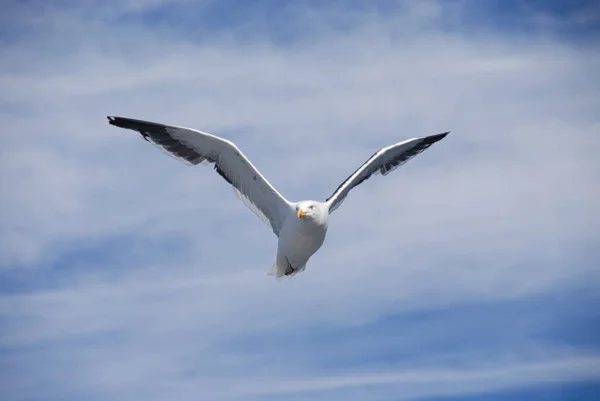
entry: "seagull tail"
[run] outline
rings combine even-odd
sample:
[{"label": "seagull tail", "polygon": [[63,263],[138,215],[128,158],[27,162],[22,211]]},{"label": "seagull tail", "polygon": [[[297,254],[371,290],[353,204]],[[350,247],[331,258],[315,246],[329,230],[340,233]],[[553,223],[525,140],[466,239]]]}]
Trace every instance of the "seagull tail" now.
[{"label": "seagull tail", "polygon": [[279,280],[283,278],[285,274],[286,269],[278,266],[275,262],[271,267],[267,273],[267,275],[272,276]]},{"label": "seagull tail", "polygon": [[275,262],[271,267],[267,273],[267,275],[271,276],[275,276],[275,278],[280,279],[284,277],[291,277],[305,269],[305,264],[294,270],[291,265],[286,266],[282,267]]},{"label": "seagull tail", "polygon": [[272,276],[277,276],[278,269],[276,264],[275,262],[267,272],[267,275]]}]

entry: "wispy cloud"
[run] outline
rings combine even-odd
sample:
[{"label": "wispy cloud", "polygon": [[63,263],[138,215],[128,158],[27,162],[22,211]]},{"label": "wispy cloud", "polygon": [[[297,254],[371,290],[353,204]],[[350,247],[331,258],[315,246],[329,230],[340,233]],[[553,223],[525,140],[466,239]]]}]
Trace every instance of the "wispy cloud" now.
[{"label": "wispy cloud", "polygon": [[[528,339],[531,327],[517,323],[525,319],[542,331],[538,316],[551,317],[547,294],[579,294],[582,288],[598,289],[600,256],[594,249],[600,228],[599,152],[598,87],[599,51],[549,35],[509,36],[494,30],[468,34],[452,25],[469,13],[457,3],[411,2],[364,7],[347,1],[328,6],[251,6],[240,22],[228,2],[131,1],[121,7],[96,1],[83,8],[65,3],[25,14],[17,5],[0,51],[0,98],[4,145],[0,150],[0,262],[4,293],[0,299],[1,384],[11,399],[107,399],[226,398],[286,398],[403,399],[476,393],[565,380],[598,380],[598,352],[555,336],[539,343]],[[378,177],[355,189],[332,219],[326,244],[297,279],[276,283],[264,274],[274,258],[276,239],[238,200],[225,183],[208,168],[191,168],[158,152],[134,134],[109,127],[105,115],[121,115],[195,127],[234,140],[283,194],[293,200],[326,198],[344,178],[378,148],[406,138],[450,130],[452,135],[388,177]],[[506,309],[511,302],[537,306],[518,313],[502,327],[493,321],[477,330],[504,334],[486,356],[475,353],[468,322]],[[358,344],[379,344],[385,350],[412,348],[428,356],[427,364],[413,354],[377,369],[368,366]],[[473,304],[483,304],[484,312],[466,311],[453,335],[463,342],[443,342],[454,321],[441,315],[429,316],[432,327],[419,327],[415,313],[460,311]],[[326,357],[354,357],[343,372],[326,368]],[[354,334],[335,347],[325,337],[345,330]],[[583,330],[592,330],[598,315],[587,311]],[[438,354],[426,353],[433,343],[449,346]],[[252,351],[257,337],[267,343]],[[576,295],[566,295],[567,310]],[[587,294],[581,302],[597,302]]]}]

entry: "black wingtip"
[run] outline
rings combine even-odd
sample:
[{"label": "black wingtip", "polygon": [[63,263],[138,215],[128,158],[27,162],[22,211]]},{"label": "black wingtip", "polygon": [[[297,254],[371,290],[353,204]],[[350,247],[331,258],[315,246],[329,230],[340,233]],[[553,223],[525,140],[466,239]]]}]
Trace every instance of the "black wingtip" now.
[{"label": "black wingtip", "polygon": [[108,120],[111,125],[126,129],[139,130],[140,126],[139,122],[140,123],[144,124],[148,124],[144,121],[127,118],[115,116],[107,116]]},{"label": "black wingtip", "polygon": [[141,134],[143,138],[147,141],[149,141],[147,133],[142,130],[138,127],[135,127],[133,123],[140,121],[121,117],[111,116],[107,116],[109,123],[114,126],[125,129],[129,129],[134,130]]},{"label": "black wingtip", "polygon": [[118,126],[117,123],[117,121],[118,117],[112,116],[107,116],[107,117],[109,124],[113,125]]},{"label": "black wingtip", "polygon": [[107,118],[110,124],[113,125],[123,128],[130,128],[136,123],[147,123],[147,122],[139,120],[137,120],[129,118],[114,116],[107,116]]},{"label": "black wingtip", "polygon": [[448,131],[443,133],[432,135],[428,138],[429,140],[429,142],[434,143],[439,141],[446,137],[450,132],[451,131]]}]

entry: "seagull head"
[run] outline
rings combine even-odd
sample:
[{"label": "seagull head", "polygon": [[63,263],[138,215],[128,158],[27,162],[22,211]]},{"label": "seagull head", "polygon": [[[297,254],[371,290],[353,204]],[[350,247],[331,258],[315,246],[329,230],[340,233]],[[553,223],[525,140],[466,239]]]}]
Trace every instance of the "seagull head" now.
[{"label": "seagull head", "polygon": [[327,212],[325,204],[315,201],[301,201],[296,206],[296,214],[299,219],[317,220],[319,221],[327,218]]}]

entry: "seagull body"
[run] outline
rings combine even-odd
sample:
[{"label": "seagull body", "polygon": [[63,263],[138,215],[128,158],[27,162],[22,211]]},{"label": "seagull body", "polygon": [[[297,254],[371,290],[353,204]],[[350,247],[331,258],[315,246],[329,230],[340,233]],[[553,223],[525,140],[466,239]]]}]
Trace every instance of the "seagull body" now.
[{"label": "seagull body", "polygon": [[285,220],[280,233],[279,238],[276,261],[269,273],[278,277],[285,276],[290,276],[304,270],[309,258],[323,245],[328,227],[328,219],[329,215],[327,207],[324,203],[315,201],[304,201],[295,203],[288,211],[288,216]]},{"label": "seagull body", "polygon": [[339,207],[348,194],[350,190],[375,174],[387,175],[392,171],[446,136],[449,132],[423,137],[409,139],[381,149],[375,153],[337,188],[332,195],[323,202],[311,200],[291,202],[284,198],[265,178],[235,144],[225,139],[194,129],[120,117],[108,116],[110,125],[139,132],[145,139],[160,147],[172,155],[193,165],[204,163],[214,164],[215,171],[232,186],[236,194],[263,222],[269,226],[278,238],[277,254],[275,262],[268,273],[277,277],[292,276],[304,270],[308,261],[323,244],[327,233],[329,215]]}]

